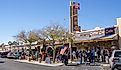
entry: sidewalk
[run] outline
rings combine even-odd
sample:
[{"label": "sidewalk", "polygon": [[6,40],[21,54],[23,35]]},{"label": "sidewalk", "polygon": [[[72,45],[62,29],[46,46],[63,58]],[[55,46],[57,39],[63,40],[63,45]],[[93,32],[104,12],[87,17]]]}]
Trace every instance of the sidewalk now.
[{"label": "sidewalk", "polygon": [[[111,65],[108,63],[98,63],[100,62],[91,63],[87,62],[87,65],[94,66],[98,66],[109,67]],[[75,63],[79,64],[81,62],[77,61],[74,61],[70,62],[69,60],[69,63]],[[86,65],[84,64],[86,63],[82,62],[83,65]]]},{"label": "sidewalk", "polygon": [[[58,63],[50,64],[43,62],[39,63],[38,61],[34,61],[22,60],[13,60],[16,62],[20,62],[32,64],[41,65],[46,66],[50,66],[54,67],[57,66],[61,66],[65,64],[61,63]],[[107,66],[111,66],[109,64],[101,63],[95,63],[100,66],[105,66],[103,67]],[[77,60],[76,62],[74,61],[70,62],[72,61],[69,61],[69,64],[79,64],[79,62]],[[95,64],[93,63],[90,65],[93,66]],[[85,65],[85,64],[84,63],[84,65]]]},{"label": "sidewalk", "polygon": [[69,59],[68,63],[75,63],[79,64],[81,62],[77,61],[70,61]]},{"label": "sidewalk", "polygon": [[52,64],[48,64],[44,62],[38,63],[40,62],[34,61],[22,60],[14,60],[15,62],[19,62],[32,64],[41,65],[46,66],[50,66],[54,67],[57,66],[61,66],[65,64],[62,63],[58,63]]},{"label": "sidewalk", "polygon": [[110,64],[103,63],[100,65],[105,67],[106,66],[110,66]]}]

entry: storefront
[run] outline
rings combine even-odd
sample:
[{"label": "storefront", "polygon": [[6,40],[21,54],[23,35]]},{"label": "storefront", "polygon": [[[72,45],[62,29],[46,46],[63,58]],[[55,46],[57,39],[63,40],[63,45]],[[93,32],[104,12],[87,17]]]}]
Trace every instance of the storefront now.
[{"label": "storefront", "polygon": [[101,28],[92,30],[84,31],[76,33],[75,32],[76,41],[78,41],[78,42],[74,44],[78,49],[88,49],[93,48],[106,49],[111,50],[112,48],[115,49],[119,49],[118,40],[118,29],[115,25],[115,27]]}]

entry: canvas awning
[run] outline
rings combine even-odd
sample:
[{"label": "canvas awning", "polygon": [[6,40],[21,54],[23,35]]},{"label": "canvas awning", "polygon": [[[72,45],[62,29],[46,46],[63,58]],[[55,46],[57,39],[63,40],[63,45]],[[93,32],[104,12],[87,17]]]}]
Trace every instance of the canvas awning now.
[{"label": "canvas awning", "polygon": [[113,35],[104,36],[99,38],[99,37],[89,40],[80,40],[80,42],[90,42],[103,41],[114,40],[118,40],[118,34],[111,34]]},{"label": "canvas awning", "polygon": [[118,34],[112,34],[114,35],[110,35],[100,38],[101,39],[110,39],[117,40],[118,38]]}]

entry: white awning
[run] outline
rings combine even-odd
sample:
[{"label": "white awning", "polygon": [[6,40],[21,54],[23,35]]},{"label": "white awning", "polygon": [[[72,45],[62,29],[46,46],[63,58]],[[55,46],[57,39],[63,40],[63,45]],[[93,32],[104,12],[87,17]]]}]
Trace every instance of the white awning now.
[{"label": "white awning", "polygon": [[113,35],[106,36],[99,39],[118,39],[118,35],[117,34],[113,34]]}]

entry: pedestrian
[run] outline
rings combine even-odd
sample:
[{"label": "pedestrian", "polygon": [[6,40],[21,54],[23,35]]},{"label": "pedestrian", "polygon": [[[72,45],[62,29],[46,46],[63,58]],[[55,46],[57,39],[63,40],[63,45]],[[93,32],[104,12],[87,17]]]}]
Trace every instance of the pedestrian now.
[{"label": "pedestrian", "polygon": [[101,56],[100,51],[98,48],[97,53],[97,60],[99,63],[100,59],[100,54]]},{"label": "pedestrian", "polygon": [[66,65],[67,67],[68,61],[68,55],[66,54],[63,55],[64,61],[64,65]]},{"label": "pedestrian", "polygon": [[73,59],[77,59],[76,56],[76,52],[74,50],[72,53]]},{"label": "pedestrian", "polygon": [[84,51],[84,60],[85,66],[87,63],[87,53],[88,52]]},{"label": "pedestrian", "polygon": [[79,52],[80,64],[82,64],[82,51]]},{"label": "pedestrian", "polygon": [[90,49],[89,56],[89,62],[92,63],[92,53]]},{"label": "pedestrian", "polygon": [[60,60],[60,54],[58,52],[56,56],[56,61],[59,62]]},{"label": "pedestrian", "polygon": [[49,64],[51,64],[51,60],[50,55],[47,55],[46,59],[45,57],[45,62]]},{"label": "pedestrian", "polygon": [[90,52],[91,51],[87,50],[87,62],[89,62],[90,58]]},{"label": "pedestrian", "polygon": [[104,49],[103,51],[103,62],[105,62],[105,55],[106,51]]},{"label": "pedestrian", "polygon": [[64,54],[62,55],[61,53],[60,56],[62,63],[64,63]]},{"label": "pedestrian", "polygon": [[79,51],[76,51],[76,57],[78,60],[79,52]]},{"label": "pedestrian", "polygon": [[98,61],[97,60],[97,52],[95,50],[95,54],[94,57],[95,55],[94,62]]},{"label": "pedestrian", "polygon": [[92,62],[96,61],[95,60],[95,51],[93,47],[92,49]]},{"label": "pedestrian", "polygon": [[105,52],[105,60],[107,64],[108,62],[108,58],[109,60],[108,56],[109,58],[108,51],[107,49]]},{"label": "pedestrian", "polygon": [[100,61],[103,62],[104,61],[103,58],[104,57],[103,52],[103,48],[101,51]]},{"label": "pedestrian", "polygon": [[35,55],[36,61],[38,61],[39,55],[39,51],[37,47],[36,50]]}]

